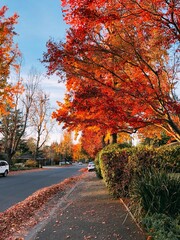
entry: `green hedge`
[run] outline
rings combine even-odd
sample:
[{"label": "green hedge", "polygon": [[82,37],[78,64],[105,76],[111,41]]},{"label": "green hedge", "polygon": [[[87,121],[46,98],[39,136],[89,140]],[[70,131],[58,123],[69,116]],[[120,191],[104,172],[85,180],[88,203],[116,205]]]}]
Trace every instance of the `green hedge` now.
[{"label": "green hedge", "polygon": [[133,152],[133,153],[130,158],[131,163],[136,166],[136,171],[140,171],[144,169],[150,168],[152,167],[156,169],[163,169],[167,172],[169,172],[180,173],[180,145],[167,145],[162,147],[158,148],[149,147],[145,146],[136,147]]},{"label": "green hedge", "polygon": [[146,230],[151,233],[152,239],[163,240],[175,240],[179,239],[179,233],[180,225],[179,227],[180,191],[179,177],[180,169],[180,145],[168,145],[158,148],[144,146],[125,148],[117,144],[112,144],[100,151],[97,156],[95,161],[98,175],[102,177],[106,184],[111,194],[116,197],[125,197],[129,196],[131,198],[131,202],[136,204],[131,208],[137,219],[141,221],[143,216],[146,216],[143,221]]},{"label": "green hedge", "polygon": [[109,190],[114,196],[118,197],[129,196],[129,188],[134,177],[139,174],[143,171],[147,169],[153,168],[158,170],[163,169],[168,172],[172,172],[176,173],[180,172],[180,145],[172,146],[169,145],[158,148],[149,147],[145,146],[133,147],[126,148],[125,145],[116,144],[109,145],[99,152],[95,160],[96,167],[98,176],[103,178]]},{"label": "green hedge", "polygon": [[162,169],[163,167],[166,171],[170,172],[173,172],[180,173],[180,145],[166,145],[157,149],[157,153],[156,160],[160,165]]},{"label": "green hedge", "polygon": [[132,154],[133,148],[125,148],[121,149],[117,147],[113,146],[114,147],[110,150],[104,149],[106,150],[102,151],[99,157],[99,165],[101,170],[101,174],[110,192],[114,197],[127,196],[128,194],[128,187],[130,183],[132,174],[131,175],[131,170],[128,166],[128,160],[130,155]]},{"label": "green hedge", "polygon": [[103,178],[102,175],[100,164],[100,155],[101,157],[100,151],[96,156],[94,163],[95,163],[96,169],[96,174],[98,177],[98,178],[102,179]]}]

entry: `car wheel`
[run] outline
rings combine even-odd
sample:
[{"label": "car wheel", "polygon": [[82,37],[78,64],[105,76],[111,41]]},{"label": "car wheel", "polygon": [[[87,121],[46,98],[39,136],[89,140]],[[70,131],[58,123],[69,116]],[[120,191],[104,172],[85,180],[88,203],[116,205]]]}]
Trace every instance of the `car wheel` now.
[{"label": "car wheel", "polygon": [[5,177],[8,175],[8,171],[6,170],[3,174],[4,178]]}]

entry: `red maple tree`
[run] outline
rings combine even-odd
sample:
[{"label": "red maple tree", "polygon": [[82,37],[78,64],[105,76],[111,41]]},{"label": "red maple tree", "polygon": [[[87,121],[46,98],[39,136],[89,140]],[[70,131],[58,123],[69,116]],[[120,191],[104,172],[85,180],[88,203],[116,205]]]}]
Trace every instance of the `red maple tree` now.
[{"label": "red maple tree", "polygon": [[153,125],[164,130],[176,140],[180,141],[180,103],[175,94],[175,84],[179,80],[177,72],[179,48],[180,30],[179,25],[180,25],[178,1],[165,1],[161,0],[145,1],[126,0],[128,1],[104,0],[99,1],[89,0],[79,0],[75,2],[70,0],[63,0],[62,3],[64,14],[64,18],[71,27],[67,32],[66,43],[49,41],[47,45],[48,50],[44,55],[44,61],[47,65],[49,74],[55,73],[60,76],[61,80],[66,81],[67,93],[66,98],[64,103],[59,103],[59,109],[52,115],[59,121],[65,123],[65,128],[83,130],[90,128],[94,128],[103,134],[110,130],[113,133],[124,131],[131,133],[143,127]]}]

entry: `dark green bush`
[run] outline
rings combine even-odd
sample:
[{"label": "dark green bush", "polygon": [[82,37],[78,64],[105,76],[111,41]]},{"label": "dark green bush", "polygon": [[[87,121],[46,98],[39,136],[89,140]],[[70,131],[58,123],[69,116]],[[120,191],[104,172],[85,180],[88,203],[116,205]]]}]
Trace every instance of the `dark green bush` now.
[{"label": "dark green bush", "polygon": [[149,215],[144,218],[142,222],[147,232],[151,237],[152,235],[153,240],[179,240],[180,238],[180,216],[174,219],[164,214],[158,214],[156,213],[150,216]]},{"label": "dark green bush", "polygon": [[28,167],[20,167],[12,166],[10,170],[13,171],[26,170],[31,169]]},{"label": "dark green bush", "polygon": [[170,175],[163,171],[159,171],[153,169],[147,170],[136,176],[132,186],[131,193],[131,197],[140,209],[143,209],[144,214],[151,213],[151,214],[158,213],[163,213],[167,215],[172,217],[178,215],[180,212],[180,177],[174,177]]}]

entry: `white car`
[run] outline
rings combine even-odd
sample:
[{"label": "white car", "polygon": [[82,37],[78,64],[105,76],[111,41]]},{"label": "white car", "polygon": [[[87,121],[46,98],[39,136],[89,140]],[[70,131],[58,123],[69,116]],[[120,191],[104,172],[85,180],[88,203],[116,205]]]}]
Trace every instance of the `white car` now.
[{"label": "white car", "polygon": [[8,175],[9,171],[9,164],[6,162],[8,161],[0,160],[0,174],[4,176],[5,177]]},{"label": "white car", "polygon": [[89,162],[88,165],[87,169],[89,170],[87,171],[94,171],[95,170],[95,166],[94,162]]}]

